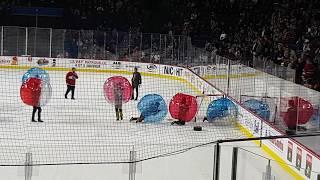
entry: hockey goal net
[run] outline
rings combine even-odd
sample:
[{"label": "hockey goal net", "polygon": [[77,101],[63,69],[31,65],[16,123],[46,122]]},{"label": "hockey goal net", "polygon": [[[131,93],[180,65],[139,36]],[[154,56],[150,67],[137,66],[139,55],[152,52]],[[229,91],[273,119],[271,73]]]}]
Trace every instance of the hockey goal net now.
[{"label": "hockey goal net", "polygon": [[[196,96],[198,105],[198,111],[195,117],[195,121],[198,122],[209,122],[215,124],[221,124],[228,125],[232,124],[236,122],[237,114],[235,106],[231,100],[230,100],[222,94],[202,94],[204,95],[200,95]],[[210,118],[208,115],[211,114]],[[217,117],[213,119],[212,117]]]},{"label": "hockey goal net", "polygon": [[256,114],[261,118],[268,121],[268,122],[275,123],[278,111],[278,108],[279,98],[275,97],[265,96],[242,95],[240,97],[240,103],[246,107],[247,109]]}]

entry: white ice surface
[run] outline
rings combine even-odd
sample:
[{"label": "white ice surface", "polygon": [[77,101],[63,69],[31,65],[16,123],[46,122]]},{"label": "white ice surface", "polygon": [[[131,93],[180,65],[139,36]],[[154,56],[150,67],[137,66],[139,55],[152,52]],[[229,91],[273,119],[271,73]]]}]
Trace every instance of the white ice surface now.
[{"label": "white ice surface", "polygon": [[[52,90],[52,97],[48,104],[42,108],[42,119],[45,123],[31,123],[31,117],[32,107],[23,104],[19,95],[21,80],[24,70],[1,70],[0,77],[5,85],[0,90],[1,97],[0,128],[0,137],[5,140],[0,143],[1,154],[0,159],[3,163],[16,164],[23,162],[26,151],[32,153],[34,163],[44,164],[49,163],[117,162],[129,162],[128,152],[134,149],[137,153],[137,159],[144,159],[173,152],[221,139],[242,137],[242,133],[233,126],[199,122],[205,129],[201,132],[193,131],[194,122],[182,127],[170,126],[171,120],[169,112],[165,121],[157,124],[138,124],[129,122],[130,117],[139,117],[137,106],[138,101],[131,101],[123,105],[124,115],[124,121],[116,122],[114,107],[106,102],[103,92],[103,85],[106,79],[116,74],[85,72],[78,72],[79,78],[76,83],[75,100],[70,100],[71,92],[68,99],[63,98],[66,90],[65,79],[65,72],[59,71],[49,71]],[[174,95],[179,92],[196,95],[190,86],[179,81],[162,78],[148,77],[143,77],[139,94],[140,98],[147,94],[154,93],[161,94],[168,105]],[[131,76],[124,76],[130,80]]]},{"label": "white ice surface", "polygon": [[[20,99],[19,92],[23,70],[9,70],[1,69],[0,74],[3,83],[0,90],[0,164],[15,165],[21,165],[25,163],[26,153],[32,153],[32,163],[37,164],[84,163],[124,162],[129,161],[130,151],[135,151],[137,160],[165,154],[221,139],[243,137],[242,133],[232,126],[218,123],[210,124],[200,122],[195,124],[203,126],[203,132],[196,132],[192,130],[195,123],[189,123],[184,127],[171,126],[168,120],[158,124],[138,124],[129,122],[130,117],[139,115],[136,106],[138,101],[131,101],[123,106],[125,119],[119,123],[115,121],[114,107],[105,101],[103,93],[104,80],[116,74],[79,72],[79,79],[77,83],[75,96],[76,100],[64,99],[64,95],[66,88],[64,77],[66,72],[56,71],[49,71],[53,93],[50,102],[43,108],[42,117],[44,123],[31,123],[31,117],[32,107],[24,105]],[[143,162],[137,173],[137,179],[181,179],[185,180],[198,179],[212,179],[213,155],[213,146],[207,146],[194,149],[182,154]],[[128,164],[96,165],[48,166],[33,167],[33,179],[53,179],[57,180],[70,179],[80,180],[91,179],[127,179]],[[182,92],[195,95],[190,87],[178,81],[160,78],[143,77],[143,83],[140,89],[140,98],[149,93],[156,93],[162,95],[168,104],[173,95],[178,92]],[[239,180],[251,177],[261,178],[267,160],[250,155],[256,163],[261,161],[260,166],[255,166],[246,156],[240,160]],[[0,172],[5,179],[19,180],[24,178],[24,167],[19,168],[13,167],[1,167]],[[222,149],[222,162],[221,171],[222,179],[230,177],[231,145],[229,150]],[[265,156],[253,143],[239,145],[243,147],[247,146],[254,151]],[[275,165],[279,178],[288,176]],[[246,170],[250,168],[256,172],[247,174]],[[126,76],[129,80],[132,76]],[[169,113],[166,119],[170,119]]]}]

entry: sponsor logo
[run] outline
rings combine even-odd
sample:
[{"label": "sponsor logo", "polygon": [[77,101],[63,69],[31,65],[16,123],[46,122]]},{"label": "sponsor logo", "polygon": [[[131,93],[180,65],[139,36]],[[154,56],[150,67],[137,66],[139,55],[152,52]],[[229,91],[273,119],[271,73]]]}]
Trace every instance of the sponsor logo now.
[{"label": "sponsor logo", "polygon": [[100,68],[102,67],[98,64],[86,64],[85,67],[90,68]]},{"label": "sponsor logo", "polygon": [[81,68],[100,68],[104,66],[107,66],[107,63],[109,62],[105,61],[89,60],[84,60],[78,59],[76,60],[71,60],[70,63],[75,65],[74,66],[74,67]]},{"label": "sponsor logo", "polygon": [[18,58],[17,57],[13,57],[11,63],[11,65],[18,65]]},{"label": "sponsor logo", "polygon": [[200,75],[200,67],[195,67],[191,70],[193,70],[193,72],[199,75]]},{"label": "sponsor logo", "polygon": [[[284,146],[283,139],[271,139],[270,141],[276,148],[278,150],[281,152],[283,152]],[[272,128],[270,129],[269,130],[269,136],[275,136],[279,134],[275,133],[275,132]]]},{"label": "sponsor logo", "polygon": [[147,69],[150,71],[156,71],[157,70],[157,66],[153,64],[149,64],[148,66],[147,64]]},{"label": "sponsor logo", "polygon": [[11,60],[9,59],[0,59],[0,64],[8,64],[6,65],[11,64]]},{"label": "sponsor logo", "polygon": [[242,124],[248,128],[249,130],[253,131],[254,129],[254,122],[248,118],[247,119],[247,115],[240,113],[239,112],[239,116],[241,124]]},{"label": "sponsor logo", "polygon": [[121,62],[115,61],[112,63],[112,68],[117,69],[121,69]]},{"label": "sponsor logo", "polygon": [[282,153],[284,145],[282,141],[283,140],[279,140],[273,139],[270,141],[276,146],[274,147],[278,148]]},{"label": "sponsor logo", "polygon": [[191,83],[194,85],[195,83],[195,79],[192,75],[190,78]]},{"label": "sponsor logo", "polygon": [[52,67],[56,67],[56,59],[53,59],[52,62]]},{"label": "sponsor logo", "polygon": [[260,131],[260,122],[255,120],[254,125],[254,132],[258,134]]},{"label": "sponsor logo", "polygon": [[46,58],[42,58],[37,60],[37,64],[40,66],[47,65],[49,64],[49,60],[45,59]]},{"label": "sponsor logo", "polygon": [[271,134],[269,128],[265,128],[265,136],[271,136]]},{"label": "sponsor logo", "polygon": [[141,67],[140,66],[132,65],[126,65],[125,67],[129,69],[133,69],[132,70],[135,68],[140,69]]},{"label": "sponsor logo", "polygon": [[207,66],[207,71],[215,71],[216,69],[216,67],[214,66]]},{"label": "sponsor logo", "polygon": [[164,72],[162,73],[166,74],[178,76],[182,76],[182,70],[184,69],[180,68],[176,68],[169,66],[164,66]]}]

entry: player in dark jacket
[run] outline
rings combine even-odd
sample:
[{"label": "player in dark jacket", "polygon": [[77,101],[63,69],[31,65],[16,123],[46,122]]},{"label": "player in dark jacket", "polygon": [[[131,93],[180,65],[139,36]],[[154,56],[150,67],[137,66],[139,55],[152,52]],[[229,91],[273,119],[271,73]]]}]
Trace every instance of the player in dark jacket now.
[{"label": "player in dark jacket", "polygon": [[[140,85],[142,82],[141,78],[141,74],[138,71],[136,66],[134,69],[134,71],[132,79],[132,88],[133,86],[132,101],[133,99],[137,100],[138,98],[138,89]],[[134,91],[136,88],[136,98],[134,98]]]},{"label": "player in dark jacket", "polygon": [[74,95],[75,87],[76,79],[78,79],[78,76],[76,72],[75,73],[76,69],[74,68],[72,68],[72,71],[68,72],[66,76],[67,91],[66,91],[65,95],[65,99],[67,99],[67,97],[70,91],[72,92],[72,97],[70,98],[74,100]]}]

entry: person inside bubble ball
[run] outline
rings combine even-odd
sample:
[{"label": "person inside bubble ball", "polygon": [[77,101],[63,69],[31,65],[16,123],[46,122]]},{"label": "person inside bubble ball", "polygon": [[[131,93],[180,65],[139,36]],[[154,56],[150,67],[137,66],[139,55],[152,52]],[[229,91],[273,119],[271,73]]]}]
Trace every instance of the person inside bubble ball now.
[{"label": "person inside bubble ball", "polygon": [[286,119],[290,119],[290,120],[294,121],[294,123],[290,123],[287,124],[289,130],[294,131],[295,131],[297,127],[297,123],[296,124],[295,122],[297,122],[297,117],[298,113],[297,107],[294,102],[293,100],[289,100],[288,103],[287,113],[284,115],[287,116]]},{"label": "person inside bubble ball", "polygon": [[[42,108],[39,106],[33,106],[32,119],[31,121],[33,122],[37,122],[35,119],[35,115],[38,110],[38,122],[44,122],[41,120],[41,116]],[[40,80],[40,75],[38,74],[34,76],[36,77],[34,78],[39,78]]]},{"label": "person inside bubble ball", "polygon": [[183,120],[182,119],[183,115],[184,117],[185,115],[189,110],[189,103],[188,105],[187,100],[184,96],[179,104],[179,113],[178,117],[179,117],[178,121],[175,121],[171,123],[171,125],[178,124],[176,125],[181,125],[179,126],[185,125],[185,121]]},{"label": "person inside bubble ball", "polygon": [[142,110],[140,117],[137,119],[136,123],[138,123],[144,121],[144,118],[149,116],[153,116],[160,112],[161,110],[159,109],[160,105],[160,103],[158,102],[153,102],[155,103],[151,103],[143,112]]},{"label": "person inside bubble ball", "polygon": [[67,97],[70,91],[71,91],[72,94],[71,99],[75,100],[73,99],[76,99],[74,97],[75,87],[76,79],[78,79],[78,76],[76,72],[76,68],[74,67],[73,66],[72,71],[68,72],[66,76],[67,91],[66,91],[65,95],[65,99],[69,98]]},{"label": "person inside bubble ball", "polygon": [[122,102],[123,100],[123,89],[121,85],[121,83],[117,83],[117,85],[116,83],[113,90],[114,96],[114,102],[116,114],[116,117],[117,121],[122,120],[123,120]]},{"label": "person inside bubble ball", "polygon": [[35,115],[38,110],[38,122],[44,122],[41,120],[41,116],[42,108],[39,106],[33,106],[32,118],[32,122],[37,122],[35,119]]},{"label": "person inside bubble ball", "polygon": [[300,131],[305,131],[307,130],[306,127],[301,126],[298,121],[299,117],[298,115],[299,115],[298,111],[301,112],[298,109],[297,105],[295,104],[294,100],[289,100],[288,102],[288,106],[287,111],[284,118],[285,119],[289,120],[289,122],[287,122],[288,131],[287,132],[291,134],[295,134],[297,130]]}]

